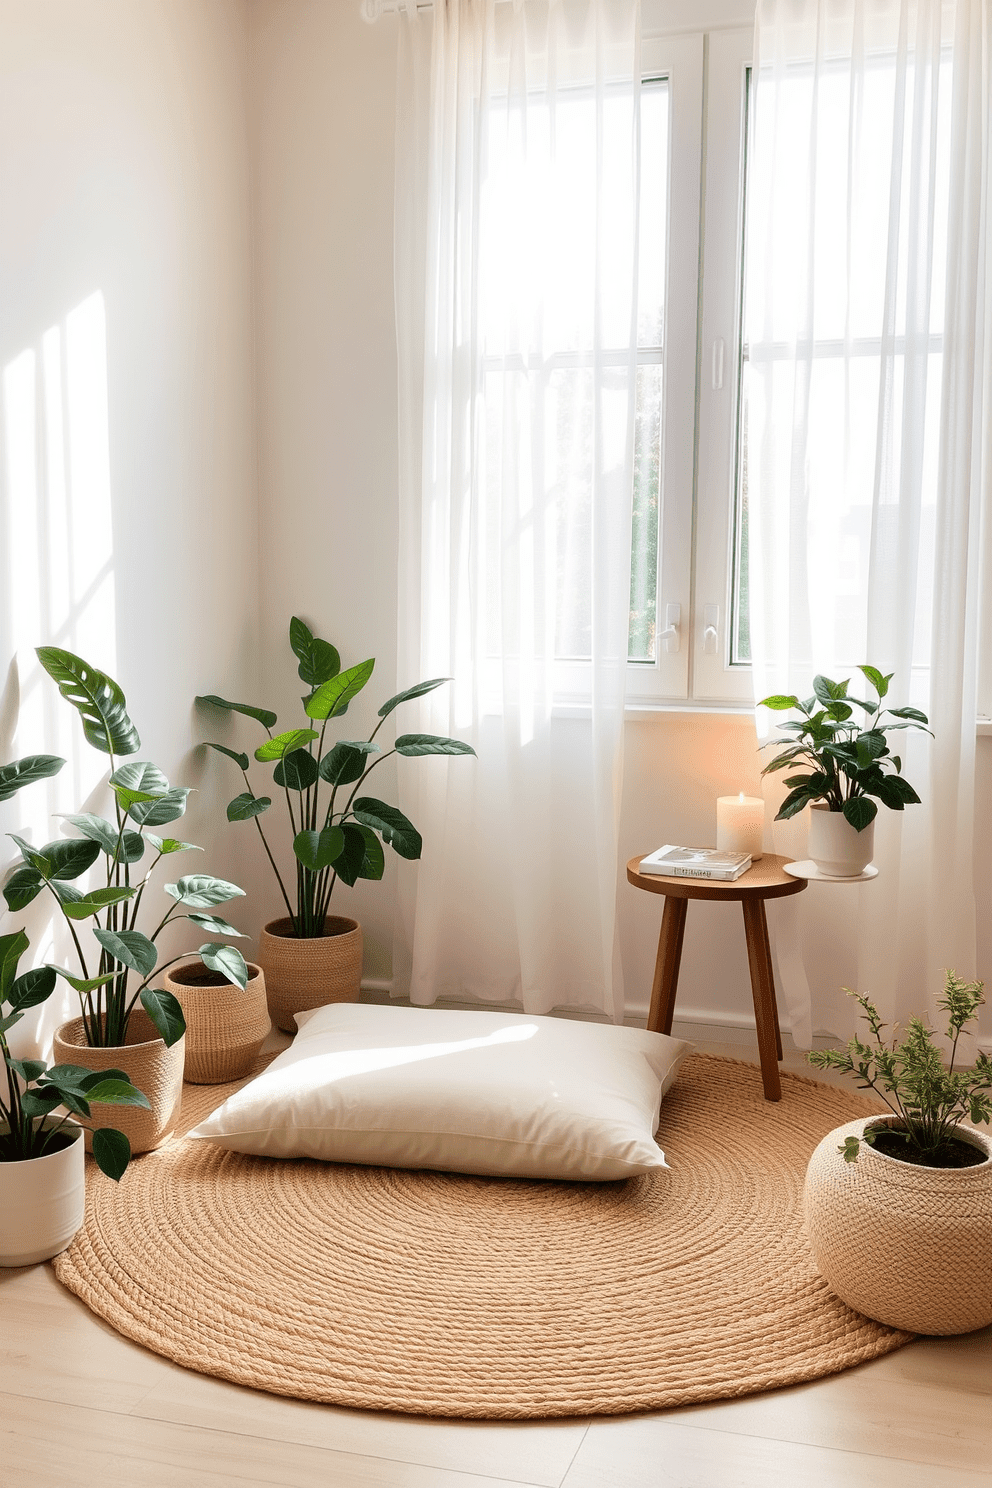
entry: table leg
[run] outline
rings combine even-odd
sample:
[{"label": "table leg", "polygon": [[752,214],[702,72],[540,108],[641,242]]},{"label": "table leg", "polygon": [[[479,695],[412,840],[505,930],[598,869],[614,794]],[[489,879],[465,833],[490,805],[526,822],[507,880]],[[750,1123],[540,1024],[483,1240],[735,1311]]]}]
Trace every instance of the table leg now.
[{"label": "table leg", "polygon": [[666,896],[658,947],[647,1026],[648,1030],[671,1035],[688,900],[682,897]]},{"label": "table leg", "polygon": [[742,904],[764,1092],[766,1100],[777,1101],[781,1099],[781,1085],[777,1061],[782,1057],[773,974],[764,903],[762,899],[748,898],[742,900]]}]

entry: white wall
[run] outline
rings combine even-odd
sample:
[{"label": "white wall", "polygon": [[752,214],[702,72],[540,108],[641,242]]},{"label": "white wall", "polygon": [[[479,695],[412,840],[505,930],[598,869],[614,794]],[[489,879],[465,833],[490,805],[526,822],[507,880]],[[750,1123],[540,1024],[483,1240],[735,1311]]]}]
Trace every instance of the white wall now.
[{"label": "white wall", "polygon": [[[255,175],[261,463],[264,657],[269,698],[288,704],[294,697],[284,630],[294,606],[315,620],[351,661],[373,653],[385,678],[373,700],[385,695],[395,653],[396,437],[394,332],[392,314],[392,176],[396,19],[363,24],[356,0],[251,0],[253,156]],[[672,714],[628,727],[622,831],[624,857],[669,840],[707,842],[715,839],[715,798],[723,792],[758,789],[757,741],[750,716]],[[751,1008],[743,930],[736,906],[693,905],[687,921],[679,1007],[736,1037]],[[851,906],[838,902],[837,916],[808,917],[805,948],[811,979],[837,1027],[848,1017],[841,986],[855,978],[854,958],[843,931]],[[631,1012],[646,1012],[661,901],[623,885],[621,931]],[[393,907],[390,869],[384,884],[360,886],[351,896],[366,929],[366,976],[389,978]],[[697,0],[645,0],[645,31],[699,27],[701,8]],[[748,24],[754,15],[751,0],[706,0],[714,25]],[[982,966],[992,981],[992,891],[982,873]],[[980,742],[984,765],[980,841],[992,822],[992,740]]]},{"label": "white wall", "polygon": [[[3,0],[0,4],[0,396],[0,660],[17,655],[20,701],[10,676],[2,714],[4,758],[41,749],[66,754],[70,765],[48,788],[34,785],[2,809],[1,830],[26,829],[41,843],[59,832],[48,811],[80,811],[106,760],[83,744],[78,720],[34,662],[33,646],[50,642],[78,651],[119,678],[142,737],[141,757],[155,760],[175,782],[202,787],[175,833],[211,850],[179,860],[179,873],[202,867],[247,883],[221,808],[233,791],[190,750],[195,737],[192,696],[223,684],[235,692],[254,687],[257,614],[257,518],[252,415],[248,149],[246,126],[247,8],[242,0]],[[39,900],[27,916],[3,915],[3,931],[27,919],[34,956],[46,960],[47,925]],[[12,861],[13,844],[4,843],[0,863]],[[105,811],[106,796],[86,804]]]}]

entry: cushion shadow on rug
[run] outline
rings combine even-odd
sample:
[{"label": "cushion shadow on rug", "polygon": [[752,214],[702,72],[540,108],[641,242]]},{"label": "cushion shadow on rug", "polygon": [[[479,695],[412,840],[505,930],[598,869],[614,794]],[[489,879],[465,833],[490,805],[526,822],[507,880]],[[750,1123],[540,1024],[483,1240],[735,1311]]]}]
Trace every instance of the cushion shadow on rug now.
[{"label": "cushion shadow on rug", "polygon": [[[912,1337],[864,1319],[835,1298],[815,1270],[801,1229],[801,1197],[807,1159],[826,1132],[875,1108],[846,1091],[784,1073],[782,1102],[766,1103],[756,1066],[699,1054],[687,1059],[662,1106],[659,1136],[671,1169],[608,1184],[519,1180],[251,1157],[177,1137],[135,1160],[118,1186],[88,1164],[86,1222],[70,1248],[53,1261],[58,1279],[122,1334],[188,1368],[275,1393],[352,1407],[488,1419],[627,1413],[737,1396],[821,1377],[890,1351]],[[184,1087],[183,1132],[238,1087]]]}]

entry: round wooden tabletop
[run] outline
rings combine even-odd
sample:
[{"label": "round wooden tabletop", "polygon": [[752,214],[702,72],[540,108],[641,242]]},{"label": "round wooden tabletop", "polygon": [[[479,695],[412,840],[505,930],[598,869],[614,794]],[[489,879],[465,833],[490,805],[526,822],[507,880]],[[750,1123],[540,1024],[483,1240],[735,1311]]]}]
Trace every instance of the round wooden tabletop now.
[{"label": "round wooden tabletop", "polygon": [[786,856],[766,853],[735,881],[666,876],[638,871],[643,855],[634,856],[627,864],[627,880],[637,888],[672,897],[690,899],[731,900],[762,899],[787,896],[804,891],[807,885],[807,879],[794,877],[784,872],[783,865],[794,860]]}]

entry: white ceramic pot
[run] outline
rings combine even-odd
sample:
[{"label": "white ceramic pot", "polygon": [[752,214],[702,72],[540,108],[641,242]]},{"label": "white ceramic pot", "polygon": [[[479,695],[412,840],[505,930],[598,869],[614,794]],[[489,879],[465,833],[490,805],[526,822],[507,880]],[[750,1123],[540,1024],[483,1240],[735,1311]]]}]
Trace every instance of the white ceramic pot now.
[{"label": "white ceramic pot", "polygon": [[68,1246],[83,1222],[85,1198],[83,1129],[71,1124],[66,1130],[74,1134],[74,1140],[67,1146],[38,1158],[14,1162],[0,1162],[0,1265],[7,1267],[27,1266],[50,1258]]},{"label": "white ceramic pot", "polygon": [[[984,1152],[985,1162],[963,1169],[924,1168],[892,1158],[862,1142],[856,1163],[848,1163],[839,1150],[849,1135],[861,1137],[866,1126],[879,1123],[878,1117],[851,1122],[831,1132],[818,1146],[808,1166],[804,1195],[805,1228],[815,1263],[833,1292],[855,1310],[886,1325],[916,1333],[947,1335],[969,1332],[992,1323],[992,1147],[990,1136],[963,1125],[955,1134]],[[889,1125],[895,1118],[881,1117]]]},{"label": "white ceramic pot", "polygon": [[821,874],[836,878],[858,877],[872,860],[874,848],[874,821],[859,832],[849,823],[843,813],[831,811],[823,802],[811,803],[806,856],[815,863]]}]

